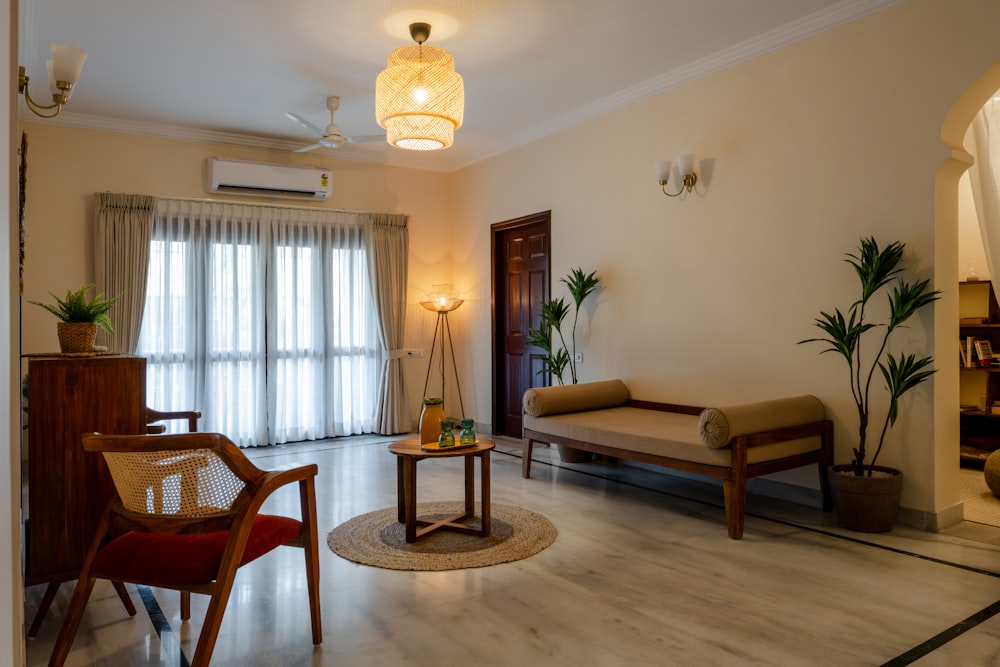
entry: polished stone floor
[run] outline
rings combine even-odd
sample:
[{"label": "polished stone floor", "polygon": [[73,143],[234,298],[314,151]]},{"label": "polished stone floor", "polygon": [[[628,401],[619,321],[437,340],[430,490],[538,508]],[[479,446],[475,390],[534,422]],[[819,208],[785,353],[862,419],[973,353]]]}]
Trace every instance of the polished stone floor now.
[{"label": "polished stone floor", "polygon": [[[830,515],[806,506],[751,495],[744,540],[727,539],[720,488],[622,463],[560,464],[554,448],[536,448],[532,479],[521,478],[518,442],[501,439],[491,461],[493,501],[520,505],[546,515],[560,530],[554,545],[526,560],[486,568],[440,572],[392,571],[358,565],[335,556],[320,539],[324,643],[312,647],[300,550],[279,549],[240,570],[222,628],[212,665],[241,667],[319,665],[339,666],[594,665],[789,665],[1000,665],[1000,529],[966,522],[942,535],[901,528],[885,535],[865,535],[839,530]],[[139,613],[128,618],[110,587],[98,584],[67,665],[187,665],[198,634],[205,599],[194,596],[191,622],[181,623],[176,592],[129,587]],[[314,461],[319,464],[318,493],[321,535],[353,516],[396,504],[395,461],[381,438],[352,438],[328,442],[249,451],[259,466],[269,468]],[[463,488],[459,459],[421,463],[419,500],[459,499]],[[71,587],[64,585],[38,637],[27,641],[29,666],[46,664]],[[292,512],[296,493],[290,489],[266,509]],[[43,586],[26,591],[26,619],[32,620]]]}]

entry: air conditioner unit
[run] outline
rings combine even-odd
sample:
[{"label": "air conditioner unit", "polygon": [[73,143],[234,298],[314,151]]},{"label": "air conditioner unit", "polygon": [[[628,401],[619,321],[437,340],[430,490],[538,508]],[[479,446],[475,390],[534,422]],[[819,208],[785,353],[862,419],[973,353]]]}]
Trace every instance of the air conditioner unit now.
[{"label": "air conditioner unit", "polygon": [[316,200],[327,200],[331,190],[329,170],[316,168],[262,163],[210,157],[207,161],[206,178],[206,188],[207,192],[259,197]]}]

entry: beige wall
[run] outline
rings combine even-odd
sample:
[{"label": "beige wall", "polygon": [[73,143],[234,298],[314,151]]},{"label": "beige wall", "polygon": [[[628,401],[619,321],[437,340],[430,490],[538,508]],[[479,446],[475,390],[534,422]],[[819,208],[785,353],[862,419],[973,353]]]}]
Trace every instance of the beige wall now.
[{"label": "beige wall", "polygon": [[[488,285],[489,224],[541,210],[552,209],[554,279],[576,266],[598,270],[605,283],[584,336],[583,380],[621,376],[639,398],[699,404],[716,404],[802,393],[819,395],[835,421],[838,463],[848,460],[857,426],[842,361],[796,342],[819,333],[811,324],[821,309],[846,308],[856,296],[856,277],[842,258],[866,235],[907,242],[907,262],[921,279],[935,276],[935,171],[950,154],[940,139],[943,118],[974,79],[1000,58],[994,27],[1000,24],[1000,3],[983,0],[913,0],[702,79],[459,172],[455,184],[456,218],[464,223],[459,244],[471,252],[456,281],[472,286]],[[932,409],[937,381],[952,387],[937,400],[958,404],[952,365],[939,363],[939,377],[912,393],[879,461],[905,470],[904,507],[938,513],[957,506],[957,424],[934,443]],[[668,199],[653,180],[652,162],[686,152],[714,162],[712,181],[687,198]],[[477,396],[489,397],[489,340],[485,335],[469,341]],[[934,313],[928,310],[897,341],[914,349],[931,349]],[[815,472],[803,470],[778,477],[815,488]],[[938,286],[951,291],[938,309],[950,310],[957,270]],[[485,309],[469,327],[486,332],[490,323]],[[951,482],[935,485],[935,476],[950,477]],[[953,461],[945,471],[935,461]],[[948,450],[936,459],[935,447]]]},{"label": "beige wall", "polygon": [[[210,155],[330,166],[335,179],[330,207],[407,213],[411,216],[410,309],[406,346],[429,349],[433,317],[417,305],[432,284],[452,281],[467,303],[451,315],[467,412],[484,424],[490,420],[490,224],[544,210],[553,210],[553,292],[559,294],[558,278],[575,266],[598,270],[606,285],[581,322],[582,380],[622,377],[639,398],[699,404],[719,404],[802,393],[819,395],[836,423],[839,462],[848,458],[856,421],[841,362],[797,341],[817,334],[811,324],[821,309],[846,308],[856,295],[855,276],[841,260],[866,235],[907,242],[907,260],[919,277],[933,277],[947,291],[958,277],[957,222],[943,232],[935,227],[935,176],[951,153],[941,141],[942,120],[971,83],[1000,57],[993,28],[1000,23],[1000,5],[992,0],[910,0],[880,13],[728,69],[450,175],[338,161],[318,155],[292,155],[74,129],[40,122],[23,124],[29,135],[28,234],[25,299],[37,300],[91,280],[91,196],[98,190],[200,197],[203,160]],[[905,470],[904,506],[939,514],[957,506],[957,417],[934,421],[934,410],[957,414],[957,371],[945,363],[934,381],[911,393],[881,461]],[[674,200],[663,196],[653,178],[652,162],[686,152],[711,163],[711,175],[695,194]],[[940,338],[956,336],[954,295],[950,293],[897,340],[911,349],[930,349],[935,331],[934,313],[944,313]],[[25,352],[55,349],[51,317],[33,306],[24,307]],[[426,359],[405,361],[414,417],[427,365]],[[779,480],[815,489],[814,470],[778,475]]]}]

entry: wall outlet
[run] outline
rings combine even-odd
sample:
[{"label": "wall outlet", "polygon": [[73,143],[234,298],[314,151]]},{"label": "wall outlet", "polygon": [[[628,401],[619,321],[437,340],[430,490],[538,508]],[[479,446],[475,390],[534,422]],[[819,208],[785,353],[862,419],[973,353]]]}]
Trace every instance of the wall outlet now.
[{"label": "wall outlet", "polygon": [[424,349],[403,349],[403,356],[407,358],[422,358],[424,355]]},{"label": "wall outlet", "polygon": [[573,358],[574,362],[579,363],[583,363],[583,353],[581,352],[577,352],[573,354]]}]

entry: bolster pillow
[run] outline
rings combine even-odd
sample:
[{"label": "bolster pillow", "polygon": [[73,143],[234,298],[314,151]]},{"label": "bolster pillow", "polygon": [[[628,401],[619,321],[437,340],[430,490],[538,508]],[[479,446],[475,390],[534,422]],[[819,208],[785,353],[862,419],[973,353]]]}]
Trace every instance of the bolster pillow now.
[{"label": "bolster pillow", "polygon": [[627,388],[621,380],[611,380],[570,385],[531,388],[524,393],[522,402],[524,414],[537,417],[542,416],[599,409],[623,405],[628,398]]},{"label": "bolster pillow", "polygon": [[720,448],[727,445],[736,437],[770,430],[796,426],[823,420],[825,416],[824,406],[818,398],[809,395],[717,408],[707,408],[700,413],[698,425],[699,434],[705,444],[711,448]]}]

